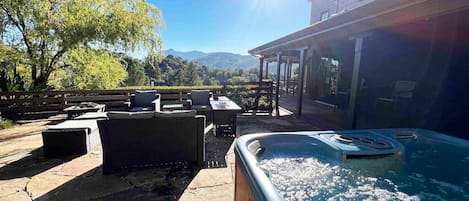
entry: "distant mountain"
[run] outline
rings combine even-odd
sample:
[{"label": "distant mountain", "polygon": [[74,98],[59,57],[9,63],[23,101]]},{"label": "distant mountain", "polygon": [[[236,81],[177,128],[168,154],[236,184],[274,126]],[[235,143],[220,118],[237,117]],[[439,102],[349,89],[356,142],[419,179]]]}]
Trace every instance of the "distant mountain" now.
[{"label": "distant mountain", "polygon": [[165,51],[165,55],[169,55],[178,56],[184,59],[196,62],[200,65],[204,65],[209,67],[222,68],[249,68],[254,67],[258,65],[258,58],[248,55],[243,55],[225,52],[220,52],[206,53],[199,51],[182,52],[171,49]]},{"label": "distant mountain", "polygon": [[164,53],[166,55],[171,55],[175,56],[180,57],[187,60],[192,60],[206,56],[208,54],[200,51],[192,51],[186,52],[178,51],[171,49],[167,49],[169,50],[165,50]]}]

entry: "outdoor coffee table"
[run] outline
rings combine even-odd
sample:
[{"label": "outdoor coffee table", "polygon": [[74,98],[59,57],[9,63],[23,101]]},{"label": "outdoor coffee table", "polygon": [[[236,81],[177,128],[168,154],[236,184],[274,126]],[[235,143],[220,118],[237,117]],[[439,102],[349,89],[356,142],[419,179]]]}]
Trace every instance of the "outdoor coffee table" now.
[{"label": "outdoor coffee table", "polygon": [[73,119],[73,118],[85,113],[90,112],[104,112],[105,110],[105,105],[103,104],[98,104],[94,105],[90,104],[81,104],[79,105],[71,106],[67,108],[66,107],[63,111],[67,113],[67,118],[69,119]]},{"label": "outdoor coffee table", "polygon": [[210,103],[212,109],[212,113],[214,128],[214,135],[219,136],[223,134],[236,134],[236,125],[237,113],[242,112],[242,108],[228,98],[221,95],[217,100],[211,100]]}]

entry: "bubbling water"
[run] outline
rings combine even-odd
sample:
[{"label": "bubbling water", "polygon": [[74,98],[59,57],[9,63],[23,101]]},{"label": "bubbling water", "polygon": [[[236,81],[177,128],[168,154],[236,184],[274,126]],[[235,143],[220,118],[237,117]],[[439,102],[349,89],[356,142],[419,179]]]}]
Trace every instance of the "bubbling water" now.
[{"label": "bubbling water", "polygon": [[[400,188],[413,188],[416,186],[412,182],[420,183],[423,181],[413,181],[407,176],[403,176],[396,174],[396,170],[391,169],[383,170],[387,176],[383,177],[372,173],[366,169],[350,167],[346,164],[340,162],[308,156],[277,156],[266,157],[259,161],[259,167],[266,171],[272,182],[286,201],[315,200],[421,200],[445,200],[437,194],[429,192],[422,192],[420,188],[418,191],[404,193]],[[424,183],[430,182],[431,184],[450,185],[445,183],[438,183],[434,180],[430,179],[420,178],[425,180]],[[413,177],[418,177],[415,173]]]}]

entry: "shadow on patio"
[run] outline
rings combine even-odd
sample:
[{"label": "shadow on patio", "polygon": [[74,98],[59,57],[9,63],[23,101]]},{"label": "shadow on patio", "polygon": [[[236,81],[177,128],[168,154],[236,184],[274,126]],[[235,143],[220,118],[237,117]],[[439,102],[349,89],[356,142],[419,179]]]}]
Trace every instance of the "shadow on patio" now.
[{"label": "shadow on patio", "polygon": [[[157,167],[141,170],[135,170],[108,175],[103,175],[101,166],[95,168],[81,175],[77,176],[46,193],[38,197],[34,196],[34,192],[30,192],[35,200],[102,200],[178,200],[186,188],[200,169],[181,165],[176,165],[171,167]],[[27,186],[33,186],[36,184],[32,183]],[[30,183],[36,181],[32,180]]]},{"label": "shadow on patio", "polygon": [[[45,158],[43,155],[43,151],[42,147],[31,151],[31,152],[23,154],[25,156],[20,159],[6,165],[0,168],[0,180],[4,180],[20,178],[25,177],[32,177],[36,175],[49,169],[71,160],[72,159],[78,156],[73,156],[61,158]],[[0,159],[1,160],[9,160],[8,156]],[[10,157],[19,157],[13,155]]]}]

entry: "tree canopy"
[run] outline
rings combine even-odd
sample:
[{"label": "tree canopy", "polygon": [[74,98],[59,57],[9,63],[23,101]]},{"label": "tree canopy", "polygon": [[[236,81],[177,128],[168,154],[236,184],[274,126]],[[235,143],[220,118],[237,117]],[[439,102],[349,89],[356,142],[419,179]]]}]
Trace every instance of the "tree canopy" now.
[{"label": "tree canopy", "polygon": [[122,60],[121,62],[125,64],[128,73],[128,77],[126,81],[126,85],[131,86],[144,86],[149,84],[150,78],[151,77],[147,76],[143,65],[137,59],[127,56],[125,56]]},{"label": "tree canopy", "polygon": [[[79,1],[73,0],[1,0],[0,5],[0,43],[10,48],[0,48],[0,55],[5,54],[15,55],[16,60],[6,62],[16,62],[29,71],[30,89],[36,90],[46,88],[49,78],[53,73],[57,76],[65,72],[79,73],[80,69],[86,72],[104,73],[100,78],[103,83],[90,84],[94,87],[108,87],[117,85],[125,79],[126,75],[115,67],[125,68],[120,63],[118,58],[104,51],[125,52],[143,46],[148,50],[150,60],[155,59],[161,51],[161,40],[159,35],[155,30],[163,25],[161,14],[157,8],[142,0],[83,0]],[[84,53],[86,57],[91,58],[90,62],[79,59],[80,53]],[[102,56],[106,57],[102,62],[95,59]],[[112,73],[118,73],[119,76],[107,76]],[[76,79],[86,79],[85,77]]]},{"label": "tree canopy", "polygon": [[77,48],[70,51],[65,61],[68,63],[73,63],[75,64],[52,72],[50,82],[49,80],[49,85],[56,89],[110,89],[118,87],[124,82],[128,74],[120,61],[112,54],[104,50],[97,50],[89,48]]}]

